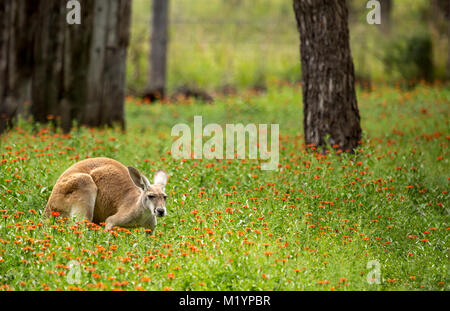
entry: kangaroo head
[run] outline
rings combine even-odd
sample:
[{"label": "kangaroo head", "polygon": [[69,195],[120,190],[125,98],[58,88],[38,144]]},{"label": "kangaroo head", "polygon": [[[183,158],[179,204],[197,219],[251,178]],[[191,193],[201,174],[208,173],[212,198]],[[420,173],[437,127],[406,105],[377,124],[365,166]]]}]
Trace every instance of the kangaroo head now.
[{"label": "kangaroo head", "polygon": [[144,208],[150,210],[153,215],[157,217],[162,217],[166,215],[166,207],[165,207],[167,195],[165,193],[165,186],[167,182],[168,178],[167,174],[161,170],[157,171],[154,176],[154,183],[150,184],[149,180],[136,169],[136,168],[129,166],[128,169],[131,178],[137,187],[138,186],[142,191],[140,201]]}]

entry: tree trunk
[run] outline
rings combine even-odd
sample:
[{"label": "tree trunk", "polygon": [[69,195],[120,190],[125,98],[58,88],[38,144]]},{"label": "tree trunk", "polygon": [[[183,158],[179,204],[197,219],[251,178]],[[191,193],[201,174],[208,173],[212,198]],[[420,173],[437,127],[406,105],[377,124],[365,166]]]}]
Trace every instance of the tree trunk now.
[{"label": "tree trunk", "polygon": [[354,70],[349,41],[349,31],[347,22],[348,14],[345,0],[294,0],[294,8],[301,42],[300,46],[302,73],[302,88],[304,108],[304,125],[305,141],[307,145],[323,146],[327,144],[339,146],[342,151],[351,151],[358,146],[361,136],[360,119],[354,85]]},{"label": "tree trunk", "polygon": [[446,79],[450,81],[450,2],[447,0],[432,0],[430,6],[430,20],[431,24],[440,36],[446,37],[447,43],[447,54],[446,75]]},{"label": "tree trunk", "polygon": [[94,3],[89,0],[81,0],[81,25],[72,25],[66,26],[64,36],[65,38],[63,56],[63,61],[62,94],[60,103],[62,115],[61,127],[66,131],[71,130],[73,119],[82,124],[82,119],[87,105],[88,77],[88,68],[90,60],[90,48],[92,43],[92,39],[94,10]]},{"label": "tree trunk", "polygon": [[31,93],[31,75],[32,55],[30,46],[32,46],[32,34],[22,29],[33,29],[32,21],[33,21],[32,15],[36,5],[33,1],[19,0],[7,0],[0,2],[0,134],[11,126],[13,121],[18,114],[23,112],[25,107],[25,103],[30,101]]},{"label": "tree trunk", "polygon": [[391,25],[391,20],[392,4],[393,6],[392,0],[380,0],[381,21],[380,29],[384,34],[388,34],[390,33]]},{"label": "tree trunk", "polygon": [[39,0],[38,5],[36,19],[38,27],[34,36],[35,40],[34,51],[34,64],[32,78],[32,102],[31,111],[35,121],[44,123],[51,120],[62,127],[65,132],[70,130],[74,119],[80,124],[94,127],[119,125],[124,129],[125,67],[126,55],[129,39],[129,31],[131,12],[131,0],[79,0],[81,7],[81,24],[68,25],[66,18],[68,12],[65,1],[55,0]]},{"label": "tree trunk", "polygon": [[[66,9],[60,0],[47,0],[45,1],[38,1],[37,20],[39,25],[36,30],[35,36],[34,55],[34,64],[32,82],[32,101],[31,112],[36,122],[44,123],[50,120],[60,119],[62,114],[60,102],[62,97],[64,60],[63,56],[65,40],[66,14]],[[67,123],[67,120],[62,121]]]},{"label": "tree trunk", "polygon": [[145,96],[154,99],[162,98],[165,96],[166,82],[167,52],[169,13],[169,0],[153,0],[152,17],[152,33],[150,43],[151,50],[149,60],[148,84]]},{"label": "tree trunk", "polygon": [[88,71],[88,103],[84,111],[82,123],[92,126],[97,126],[104,125],[111,126],[118,123],[123,129],[125,127],[124,112],[125,82],[125,67],[128,43],[129,43],[129,29],[131,18],[131,0],[97,0],[95,3],[93,25],[93,42],[90,48],[90,59]]}]

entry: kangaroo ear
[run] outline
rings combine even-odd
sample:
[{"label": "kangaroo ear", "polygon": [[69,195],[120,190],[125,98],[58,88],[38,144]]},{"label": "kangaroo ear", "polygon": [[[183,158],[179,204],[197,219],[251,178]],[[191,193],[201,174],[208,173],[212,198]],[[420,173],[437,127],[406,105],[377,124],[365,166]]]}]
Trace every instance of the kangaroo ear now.
[{"label": "kangaroo ear", "polygon": [[143,181],[145,190],[149,188],[151,184],[150,183],[148,179],[143,175],[141,173],[141,177]]},{"label": "kangaroo ear", "polygon": [[154,178],[154,184],[159,184],[163,186],[163,187],[167,184],[168,176],[163,170],[159,170],[155,173]]},{"label": "kangaroo ear", "polygon": [[135,185],[140,188],[144,190],[146,190],[149,186],[150,184],[147,178],[140,173],[139,170],[131,166],[128,166],[128,171],[131,178]]}]

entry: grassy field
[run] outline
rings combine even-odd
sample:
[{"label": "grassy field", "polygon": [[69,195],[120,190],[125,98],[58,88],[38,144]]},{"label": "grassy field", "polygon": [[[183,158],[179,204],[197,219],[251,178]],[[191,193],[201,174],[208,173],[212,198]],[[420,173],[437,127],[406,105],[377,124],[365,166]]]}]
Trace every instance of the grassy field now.
[{"label": "grassy field", "polygon": [[[0,138],[0,289],[7,290],[338,290],[448,290],[448,225],[449,143],[450,90],[441,85],[423,86],[409,91],[387,86],[376,87],[372,92],[359,91],[358,95],[365,141],[355,155],[341,154],[331,148],[326,155],[307,153],[303,142],[301,92],[297,86],[273,83],[263,95],[244,91],[240,96],[220,98],[212,105],[189,101],[148,105],[134,98],[128,98],[126,108],[128,131],[79,129],[68,135],[22,121],[17,127]],[[41,214],[57,177],[68,167],[80,159],[105,155],[138,168],[150,178],[157,169],[165,169],[171,175],[166,190],[170,197],[167,202],[168,215],[159,222],[155,232],[148,233],[141,229],[104,231],[104,227],[55,217],[50,225],[43,225]],[[257,160],[175,160],[169,155],[172,143],[171,128],[178,123],[192,124],[194,115],[201,115],[204,123],[276,123],[280,125],[280,163],[278,171],[261,171]],[[379,285],[370,281],[379,275]]]}]

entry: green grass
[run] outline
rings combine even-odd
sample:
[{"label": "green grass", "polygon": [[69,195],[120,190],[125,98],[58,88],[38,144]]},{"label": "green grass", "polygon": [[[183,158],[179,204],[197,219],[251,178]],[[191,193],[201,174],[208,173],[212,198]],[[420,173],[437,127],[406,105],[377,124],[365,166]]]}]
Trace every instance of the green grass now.
[{"label": "green grass", "polygon": [[[272,83],[267,93],[261,95],[245,92],[237,97],[223,97],[210,106],[194,101],[148,105],[129,97],[126,108],[128,131],[79,129],[67,135],[22,120],[17,128],[0,137],[0,288],[6,290],[142,289],[153,290],[448,290],[448,185],[450,176],[448,158],[450,91],[443,86],[422,86],[407,92],[383,85],[369,93],[360,91],[358,95],[364,133],[364,143],[355,155],[339,154],[331,150],[326,156],[305,152],[302,132],[301,93],[299,87]],[[171,175],[165,191],[170,195],[167,206],[168,215],[160,221],[154,233],[149,235],[142,229],[105,232],[103,227],[92,227],[84,222],[76,223],[55,218],[52,226],[42,224],[41,214],[56,179],[70,165],[89,156],[107,156],[138,168],[150,178],[155,170],[162,168]],[[280,123],[280,166],[278,171],[261,171],[257,160],[174,160],[169,153],[173,139],[170,130],[177,122],[192,125],[194,115],[203,115],[203,123],[251,123]],[[367,278],[374,275],[368,263],[376,259],[380,268],[380,284],[369,284]],[[72,259],[80,263],[80,284],[69,284],[70,278],[76,275],[76,270],[68,265]]]}]

